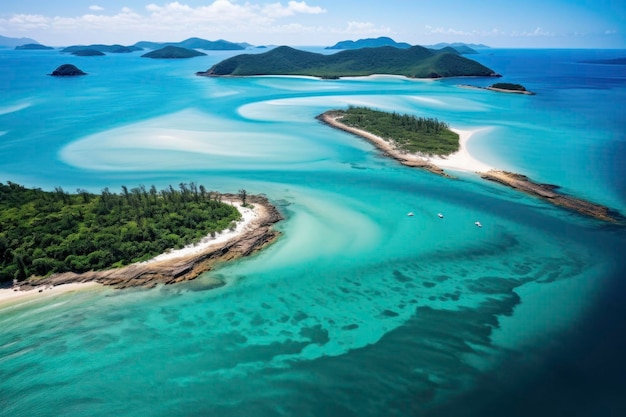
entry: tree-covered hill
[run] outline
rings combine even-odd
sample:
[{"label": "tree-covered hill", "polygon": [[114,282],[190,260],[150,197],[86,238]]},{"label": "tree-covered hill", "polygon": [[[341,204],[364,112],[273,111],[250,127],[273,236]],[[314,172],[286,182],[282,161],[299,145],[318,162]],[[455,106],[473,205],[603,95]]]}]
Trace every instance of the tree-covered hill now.
[{"label": "tree-covered hill", "polygon": [[198,75],[217,76],[290,75],[306,75],[327,78],[335,78],[349,76],[365,76],[375,74],[388,74],[401,75],[414,78],[435,78],[459,76],[496,76],[495,72],[479,63],[461,56],[457,53],[438,52],[419,46],[403,49],[388,46],[376,48],[364,48],[352,50],[346,50],[330,55],[321,54],[304,51],[285,46],[282,46],[261,54],[242,54],[222,61],[205,72],[199,72]]},{"label": "tree-covered hill", "polygon": [[200,56],[205,56],[205,53],[194,50],[181,47],[173,46],[165,46],[163,48],[146,53],[140,56],[145,58],[162,59],[182,59],[195,57]]},{"label": "tree-covered hill", "polygon": [[437,119],[418,117],[411,115],[385,112],[365,107],[351,106],[346,110],[334,110],[333,112],[341,123],[370,133],[392,142],[403,152],[445,156],[455,152],[459,150],[459,135],[449,129],[448,124]]},{"label": "tree-covered hill", "polygon": [[58,187],[52,192],[26,188],[17,184],[9,182],[0,184],[0,283],[15,279],[22,280],[32,275],[41,276],[57,272],[99,270],[123,265],[151,258],[172,248],[179,248],[200,239],[208,234],[226,229],[241,216],[237,208],[222,202],[220,193],[206,191],[205,186],[181,183],[177,190],[173,187],[159,191],[153,186],[148,189],[142,186],[128,190],[124,185],[120,194],[111,192],[106,188],[99,195],[80,190],[71,195]]}]

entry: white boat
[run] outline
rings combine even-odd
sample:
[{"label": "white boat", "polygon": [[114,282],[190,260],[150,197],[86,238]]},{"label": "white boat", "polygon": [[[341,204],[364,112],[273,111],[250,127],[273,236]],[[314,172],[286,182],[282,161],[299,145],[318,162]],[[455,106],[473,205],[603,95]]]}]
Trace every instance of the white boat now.
[{"label": "white boat", "polygon": [[444,217],[442,213],[438,213],[438,217],[441,218],[443,218]]},{"label": "white boat", "polygon": [[410,217],[414,216],[414,213],[413,212],[410,212],[406,215]]},{"label": "white boat", "polygon": [[478,227],[480,227],[478,228],[482,227],[482,224],[478,221],[477,220],[474,224]]}]

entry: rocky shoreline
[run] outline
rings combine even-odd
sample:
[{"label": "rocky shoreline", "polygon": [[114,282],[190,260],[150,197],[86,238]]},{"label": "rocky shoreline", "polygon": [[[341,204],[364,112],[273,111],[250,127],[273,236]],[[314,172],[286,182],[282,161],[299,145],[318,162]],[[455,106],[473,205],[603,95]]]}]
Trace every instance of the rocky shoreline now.
[{"label": "rocky shoreline", "polygon": [[[139,286],[149,288],[161,284],[171,284],[195,279],[201,274],[210,270],[219,263],[250,255],[274,242],[281,234],[273,229],[273,225],[283,219],[279,211],[263,196],[247,196],[247,202],[256,206],[260,215],[254,219],[250,229],[221,244],[210,247],[200,253],[168,260],[133,264],[120,268],[98,271],[91,271],[79,274],[70,272],[55,274],[45,278],[37,277],[32,277],[20,283],[20,290],[28,290],[40,287],[46,287],[72,283],[95,282],[120,289]],[[214,279],[211,287],[215,288],[225,285],[222,281]],[[225,194],[224,199],[237,196]]]},{"label": "rocky shoreline", "polygon": [[617,222],[619,216],[607,207],[581,199],[556,192],[559,187],[554,185],[536,183],[530,180],[527,176],[506,171],[492,170],[484,173],[480,173],[481,178],[502,184],[523,192],[540,198],[551,203],[579,213],[588,216],[604,221]]},{"label": "rocky shoreline", "polygon": [[450,178],[454,178],[441,168],[431,163],[427,160],[418,155],[406,153],[395,148],[393,144],[375,135],[360,129],[355,128],[344,124],[339,121],[340,113],[331,110],[323,113],[315,118],[332,127],[358,136],[367,140],[373,144],[386,155],[396,160],[403,165],[423,169],[440,176]]},{"label": "rocky shoreline", "polygon": [[[542,199],[550,203],[599,220],[610,222],[623,222],[622,216],[606,207],[595,203],[557,192],[558,186],[552,185],[535,183],[525,175],[494,169],[483,172],[476,172],[484,179],[499,183],[525,193]],[[444,177],[454,178],[439,167],[419,155],[403,153],[394,148],[392,143],[368,132],[348,126],[339,121],[340,113],[333,111],[328,111],[316,117],[317,119],[334,128],[354,134],[371,142],[387,156],[394,158],[403,165],[423,169]]]}]

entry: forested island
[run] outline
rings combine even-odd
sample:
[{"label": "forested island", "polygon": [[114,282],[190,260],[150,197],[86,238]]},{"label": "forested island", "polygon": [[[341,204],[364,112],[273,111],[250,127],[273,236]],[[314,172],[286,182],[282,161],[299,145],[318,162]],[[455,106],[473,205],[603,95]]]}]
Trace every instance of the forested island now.
[{"label": "forested island", "polygon": [[72,64],[63,64],[56,68],[50,75],[57,77],[69,77],[87,75],[86,73],[77,67]]},{"label": "forested island", "polygon": [[78,51],[87,50],[94,50],[103,53],[128,53],[138,51],[142,49],[134,46],[125,46],[117,44],[112,45],[96,44],[92,44],[87,46],[81,45],[74,45],[66,47],[60,51],[66,53],[74,53]]},{"label": "forested island", "polygon": [[163,59],[183,59],[206,55],[205,53],[194,50],[181,47],[173,46],[167,46],[144,54],[140,56],[144,58]]},{"label": "forested island", "polygon": [[514,83],[495,83],[489,86],[485,87],[481,87],[473,85],[460,85],[460,87],[467,88],[487,90],[498,92],[529,95],[535,95],[535,93],[526,89],[523,85]]},{"label": "forested island", "polygon": [[55,48],[48,46],[46,46],[41,44],[33,43],[29,43],[31,44],[20,45],[15,47],[15,50],[52,50]]},{"label": "forested island", "polygon": [[[209,234],[214,234],[233,226],[241,216],[237,208],[222,201],[222,194],[208,191],[201,185],[180,183],[178,189],[171,187],[158,191],[153,185],[148,189],[143,186],[129,189],[124,185],[120,194],[109,191],[106,187],[99,195],[82,190],[69,194],[60,187],[50,192],[39,189],[29,189],[9,181],[6,185],[0,182],[0,282],[25,279],[31,276],[43,276],[71,271],[75,273],[119,267],[148,259],[174,248],[180,248]],[[248,197],[242,189],[244,204]]]},{"label": "forested island", "polygon": [[345,50],[329,55],[300,50],[285,46],[281,46],[261,54],[242,54],[224,60],[204,72],[198,72],[197,75],[206,76],[244,76],[267,75],[289,75],[312,76],[330,79],[352,76],[366,76],[376,74],[385,74],[400,75],[412,78],[436,78],[462,76],[474,76],[495,77],[500,76],[492,70],[477,62],[448,51],[435,51],[419,46],[402,49],[389,46]]},{"label": "forested island", "polygon": [[451,130],[446,123],[434,118],[422,118],[411,115],[385,112],[365,107],[351,106],[346,110],[334,110],[328,111],[318,116],[319,120],[335,128],[355,134],[366,139],[371,142],[386,154],[407,166],[422,168],[439,175],[450,177],[441,168],[429,162],[425,157],[429,155],[446,156],[459,150],[459,135]]},{"label": "forested island", "polygon": [[402,152],[446,156],[459,150],[459,135],[449,129],[449,125],[435,118],[426,118],[392,112],[385,112],[372,109],[367,107],[349,106],[347,110],[335,110],[334,114],[343,124],[370,132],[388,141],[393,141],[394,146]]},{"label": "forested island", "polygon": [[[406,166],[420,168],[442,176],[452,178],[445,171],[430,160],[429,156],[444,157],[451,156],[460,150],[459,135],[449,129],[447,123],[431,118],[424,118],[374,110],[368,108],[351,106],[346,110],[330,110],[318,116],[319,120],[333,127],[359,136],[371,142],[387,155]],[[524,175],[490,168],[487,172],[478,172],[483,179],[499,183],[528,194],[545,200],[553,204],[600,220],[614,222],[623,222],[624,218],[618,213],[604,206],[568,195],[559,192],[559,186],[536,183]]]}]

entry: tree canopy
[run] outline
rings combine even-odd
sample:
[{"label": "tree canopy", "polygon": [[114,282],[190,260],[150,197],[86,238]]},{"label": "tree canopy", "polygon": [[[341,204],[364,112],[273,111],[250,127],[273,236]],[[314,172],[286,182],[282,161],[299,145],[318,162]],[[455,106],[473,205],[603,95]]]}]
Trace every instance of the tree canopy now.
[{"label": "tree canopy", "polygon": [[411,115],[386,112],[375,110],[365,107],[350,106],[346,111],[338,111],[342,123],[371,133],[384,139],[393,141],[399,149],[411,153],[418,153],[440,155],[447,155],[459,151],[459,138],[458,134],[450,130],[448,124],[435,118],[424,118]]},{"label": "tree canopy", "polygon": [[193,183],[182,183],[176,188],[171,186],[158,192],[154,185],[148,189],[143,186],[130,189],[125,186],[121,186],[121,193],[115,193],[106,188],[98,195],[80,189],[71,194],[58,187],[53,191],[44,191],[40,189],[29,189],[9,181],[6,185],[0,182],[0,283],[15,279],[22,280],[32,275],[43,276],[53,273],[70,271],[79,272],[117,267],[149,259],[172,248],[179,248],[196,241],[209,234],[224,230],[241,217],[240,212],[232,205],[222,202],[222,194],[207,191],[204,186]]}]

